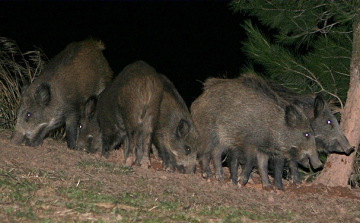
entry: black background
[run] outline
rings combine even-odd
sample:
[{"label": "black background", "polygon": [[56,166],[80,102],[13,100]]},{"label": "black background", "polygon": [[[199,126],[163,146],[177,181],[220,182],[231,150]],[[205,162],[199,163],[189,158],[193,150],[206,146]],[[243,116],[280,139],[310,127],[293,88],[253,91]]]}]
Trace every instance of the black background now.
[{"label": "black background", "polygon": [[239,13],[234,13],[230,8],[227,1],[207,2],[160,2],[155,2],[16,2],[0,2],[0,36],[15,40],[23,52],[34,49],[34,45],[41,48],[50,59],[67,46],[70,42],[82,40],[90,36],[102,40],[106,47],[104,54],[116,75],[127,65],[137,60],[143,60],[155,68],[159,73],[163,73],[171,79],[188,105],[201,93],[202,81],[211,76],[223,76],[234,77],[239,74],[239,69],[246,63],[245,58],[241,51],[241,41],[247,37],[241,25],[246,18]]}]

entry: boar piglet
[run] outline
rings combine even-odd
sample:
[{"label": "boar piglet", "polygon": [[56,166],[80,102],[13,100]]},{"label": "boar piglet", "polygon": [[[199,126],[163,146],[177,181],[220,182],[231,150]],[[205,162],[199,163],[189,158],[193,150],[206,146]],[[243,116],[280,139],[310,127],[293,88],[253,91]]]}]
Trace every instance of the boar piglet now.
[{"label": "boar piglet", "polygon": [[163,161],[163,166],[167,169],[173,170],[177,169],[181,172],[191,174],[195,172],[196,162],[196,157],[198,144],[197,139],[197,132],[190,113],[183,99],[178,92],[175,87],[169,79],[162,74],[161,77],[164,88],[163,96],[160,108],[160,116],[155,130],[154,141],[155,146],[159,151],[159,155]]},{"label": "boar piglet", "polygon": [[199,150],[198,154],[204,178],[212,177],[209,162],[213,160],[215,171],[215,177],[220,180],[224,179],[221,160],[223,155],[227,154],[230,161],[230,172],[232,181],[236,184],[237,180],[238,163],[242,165],[239,185],[245,185],[256,162],[259,170],[264,188],[272,188],[268,176],[268,161],[270,157],[280,158],[280,164],[276,165],[274,185],[279,189],[283,189],[281,178],[283,166],[281,162],[284,158],[298,162],[307,167],[309,166],[309,158],[312,165],[316,167],[321,166],[321,162],[318,158],[315,148],[315,140],[313,132],[306,117],[296,106],[286,102],[270,89],[264,80],[252,74],[234,79],[224,79],[212,78],[205,80],[203,93],[192,104],[191,111],[199,136]]},{"label": "boar piglet", "polygon": [[135,164],[148,169],[150,162],[149,153],[153,135],[154,128],[158,120],[160,107],[163,91],[162,81],[159,74],[149,65],[141,61],[137,61],[125,67],[115,79],[111,85],[98,97],[90,97],[85,106],[83,116],[81,122],[81,129],[78,143],[86,147],[89,152],[95,152],[101,148],[104,156],[112,149],[124,142],[124,163],[128,166]]},{"label": "boar piglet", "polygon": [[99,41],[89,39],[79,42],[74,42],[70,44],[62,51],[50,61],[38,78],[28,86],[23,86],[21,98],[20,106],[17,112],[17,121],[11,139],[12,143],[19,144],[25,143],[26,145],[35,147],[42,143],[46,135],[51,131],[65,125],[67,146],[71,149],[75,148],[79,120],[81,111],[85,101],[92,95],[99,94],[111,80],[112,76],[112,72],[102,52],[105,49],[103,44]]},{"label": "boar piglet", "polygon": [[[291,91],[285,87],[272,81],[266,81],[273,91],[274,91],[283,99],[291,103],[292,102],[298,105],[298,107],[302,109],[309,120],[312,129],[315,135],[315,139],[318,150],[329,152],[333,152],[344,153],[348,154],[352,152],[355,147],[350,145],[347,139],[342,132],[336,118],[331,111],[328,104],[320,93],[313,95],[301,95]],[[301,181],[296,162],[290,162],[289,164],[293,179],[295,184],[300,184]]]}]

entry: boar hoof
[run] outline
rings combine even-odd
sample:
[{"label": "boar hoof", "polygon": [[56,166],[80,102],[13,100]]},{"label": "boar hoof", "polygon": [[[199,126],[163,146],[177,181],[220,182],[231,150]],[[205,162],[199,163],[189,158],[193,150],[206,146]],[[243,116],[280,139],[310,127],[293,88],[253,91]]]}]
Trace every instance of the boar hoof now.
[{"label": "boar hoof", "polygon": [[267,191],[273,191],[273,189],[272,185],[263,185],[263,189]]},{"label": "boar hoof", "polygon": [[174,169],[172,167],[168,166],[169,167],[165,167],[165,171],[170,172],[174,172]]},{"label": "boar hoof", "polygon": [[220,181],[224,181],[224,176],[220,174],[218,175],[216,175],[215,178]]},{"label": "boar hoof", "polygon": [[212,177],[212,174],[208,172],[203,172],[202,175],[203,178],[208,179]]},{"label": "boar hoof", "polygon": [[296,180],[294,179],[292,183],[297,186],[300,186],[301,182],[301,180]]},{"label": "boar hoof", "polygon": [[245,187],[245,185],[241,183],[240,184],[240,180],[237,184],[238,187],[240,188]]},{"label": "boar hoof", "polygon": [[145,158],[144,157],[140,163],[141,167],[141,168],[145,169],[149,169],[150,165],[150,160]]},{"label": "boar hoof", "polygon": [[130,157],[130,158],[125,159],[124,164],[124,166],[129,167],[130,167],[134,164],[134,160]]}]

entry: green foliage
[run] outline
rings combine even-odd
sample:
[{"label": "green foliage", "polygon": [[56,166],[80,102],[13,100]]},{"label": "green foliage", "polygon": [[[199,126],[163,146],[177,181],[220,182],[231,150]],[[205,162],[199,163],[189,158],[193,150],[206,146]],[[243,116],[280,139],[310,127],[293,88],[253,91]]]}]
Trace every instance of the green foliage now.
[{"label": "green foliage", "polygon": [[317,38],[317,34],[331,36],[343,35],[344,30],[351,30],[352,22],[358,11],[359,5],[359,1],[330,1],[326,0],[314,1],[295,0],[285,1],[280,0],[274,1],[266,1],[262,0],[258,1],[252,1],[236,0],[231,3],[232,8],[236,12],[240,11],[258,18],[263,25],[279,30],[279,40],[284,44],[291,44],[295,43],[298,47],[305,44],[312,44],[313,40]]},{"label": "green foliage", "polygon": [[352,26],[357,14],[360,2],[356,1],[263,1],[248,1],[239,0],[231,2],[234,11],[246,13],[257,18],[262,26],[269,28],[267,31],[261,30],[249,21],[245,22],[244,27],[249,37],[244,43],[244,52],[254,63],[253,67],[260,66],[270,78],[300,93],[307,93],[324,92],[329,97],[335,97],[342,107],[347,95],[349,80],[349,71],[352,49]]}]

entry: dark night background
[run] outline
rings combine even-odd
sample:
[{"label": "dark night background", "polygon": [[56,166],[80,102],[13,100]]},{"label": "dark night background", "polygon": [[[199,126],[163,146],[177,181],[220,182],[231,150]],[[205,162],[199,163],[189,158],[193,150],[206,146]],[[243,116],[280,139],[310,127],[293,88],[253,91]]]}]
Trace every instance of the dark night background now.
[{"label": "dark night background", "polygon": [[246,36],[240,24],[244,23],[244,16],[231,10],[228,1],[219,1],[215,2],[40,2],[0,2],[0,36],[9,38],[16,41],[22,52],[33,50],[34,46],[39,47],[44,51],[47,57],[51,59],[72,41],[80,41],[90,36],[102,40],[106,47],[104,54],[116,75],[126,66],[136,60],[143,60],[155,68],[159,73],[163,73],[171,79],[189,106],[201,92],[202,85],[200,81],[204,81],[207,77],[225,75],[229,77],[237,76],[241,67],[246,63],[241,50],[241,42]]}]

